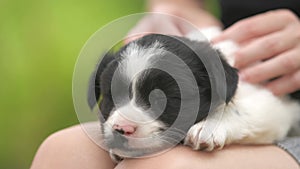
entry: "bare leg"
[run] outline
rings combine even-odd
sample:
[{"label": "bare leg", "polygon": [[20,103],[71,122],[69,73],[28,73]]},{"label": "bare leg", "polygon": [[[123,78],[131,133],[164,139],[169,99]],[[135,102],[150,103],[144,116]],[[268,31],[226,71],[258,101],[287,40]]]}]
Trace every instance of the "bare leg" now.
[{"label": "bare leg", "polygon": [[89,139],[79,125],[74,127],[68,128],[53,134],[46,139],[42,144],[39,149],[34,159],[32,164],[31,169],[86,169],[84,168],[93,169],[113,169],[115,166],[111,160],[107,152],[103,150]]},{"label": "bare leg", "polygon": [[139,159],[129,159],[125,160],[118,165],[115,169],[162,169],[160,168],[167,169],[222,169],[226,168],[235,169],[279,169],[287,168],[292,169],[299,169],[299,167],[295,160],[283,150],[275,146],[270,145],[268,146],[252,146],[234,145],[226,148],[220,151],[210,152],[212,153],[206,152],[194,151],[188,147],[179,146],[161,155],[149,158]]},{"label": "bare leg", "polygon": [[[204,168],[217,169],[229,168],[233,169],[237,168],[250,169],[280,169],[284,168],[295,169],[299,169],[299,167],[295,160],[283,150],[275,146],[251,146],[235,145],[226,148],[220,151],[210,152],[212,153],[191,150],[189,147],[182,146],[178,146],[171,150],[163,154],[149,158],[139,159],[126,159],[117,166],[116,169],[163,169],[200,169]],[[89,139],[81,129],[80,126],[76,126],[57,132],[46,139],[39,149],[33,161],[31,169],[82,169],[86,168],[93,169],[113,169],[115,166],[108,155],[108,153],[100,148]]]}]

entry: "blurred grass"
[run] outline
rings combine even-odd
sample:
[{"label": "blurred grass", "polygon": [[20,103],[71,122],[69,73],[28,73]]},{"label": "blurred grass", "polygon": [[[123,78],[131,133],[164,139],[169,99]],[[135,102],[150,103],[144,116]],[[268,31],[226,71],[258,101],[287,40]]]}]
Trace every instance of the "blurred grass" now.
[{"label": "blurred grass", "polygon": [[[0,88],[0,131],[1,135],[0,142],[0,169],[10,169],[29,168],[33,157],[38,147],[45,138],[52,133],[58,130],[78,123],[76,115],[73,107],[72,96],[72,77],[74,65],[81,48],[90,36],[102,26],[115,19],[130,14],[143,11],[144,1],[139,0],[123,1],[85,0],[87,1],[75,0],[0,0],[0,75],[1,79]],[[214,9],[215,0],[206,7],[213,10],[216,16],[219,12]]]},{"label": "blurred grass", "polygon": [[118,18],[129,14],[143,11],[143,1],[138,0],[126,1],[104,1],[88,0],[84,1],[76,0],[29,0],[25,1],[19,0],[0,0],[0,75],[1,79],[0,92],[0,120],[1,118],[0,127],[1,136],[0,143],[0,169],[8,169],[29,168],[32,159],[40,143],[50,134],[58,130],[79,122],[74,111],[72,100],[72,74],[76,59],[82,47],[86,41],[97,29],[111,21]]}]

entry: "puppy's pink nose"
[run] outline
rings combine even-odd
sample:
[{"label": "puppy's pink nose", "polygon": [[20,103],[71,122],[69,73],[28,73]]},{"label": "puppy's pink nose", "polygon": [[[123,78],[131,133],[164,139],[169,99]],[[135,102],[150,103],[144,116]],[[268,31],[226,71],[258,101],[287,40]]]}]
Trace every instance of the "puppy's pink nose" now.
[{"label": "puppy's pink nose", "polygon": [[119,133],[123,135],[130,135],[134,134],[136,130],[136,126],[132,125],[121,125],[115,124],[114,126],[113,124],[113,129]]}]

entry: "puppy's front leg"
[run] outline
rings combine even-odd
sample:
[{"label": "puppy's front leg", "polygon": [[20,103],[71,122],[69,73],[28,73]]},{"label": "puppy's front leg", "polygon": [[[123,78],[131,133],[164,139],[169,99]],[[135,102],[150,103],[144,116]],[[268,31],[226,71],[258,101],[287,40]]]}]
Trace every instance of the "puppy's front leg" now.
[{"label": "puppy's front leg", "polygon": [[224,106],[224,108],[220,108],[210,116],[209,116],[204,120],[197,123],[190,128],[185,139],[184,144],[190,146],[196,150],[202,150],[211,151],[215,149],[221,149],[224,145],[229,144],[236,141],[241,139],[244,135],[244,129],[246,129],[245,124],[242,119],[238,119],[239,115],[237,111],[232,107]]},{"label": "puppy's front leg", "polygon": [[[192,147],[193,149],[198,150],[202,150],[211,151],[215,149],[220,149],[224,146],[227,139],[227,134],[226,130],[222,129],[222,125],[221,124],[218,128],[212,129],[214,128],[206,130],[210,127],[206,127],[207,124],[210,123],[209,120],[204,120],[192,126],[188,132],[184,142],[184,144]],[[209,134],[208,130],[209,132],[210,130],[211,134]]]}]

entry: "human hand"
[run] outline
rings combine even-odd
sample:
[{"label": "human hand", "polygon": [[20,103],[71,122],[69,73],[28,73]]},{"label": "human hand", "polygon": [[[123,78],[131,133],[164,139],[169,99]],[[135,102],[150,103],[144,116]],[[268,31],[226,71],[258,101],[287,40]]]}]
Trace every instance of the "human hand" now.
[{"label": "human hand", "polygon": [[[173,1],[169,2],[165,0],[161,1],[158,1],[150,7],[149,12],[154,12],[147,15],[139,21],[137,25],[129,32],[125,41],[127,43],[133,40],[150,33],[156,33],[172,35],[183,36],[187,34],[196,28],[202,28],[212,26],[216,26],[221,27],[220,22],[209,13],[202,9],[202,4],[198,2],[185,0],[186,1]],[[191,25],[187,24],[189,21]]]},{"label": "human hand", "polygon": [[240,78],[251,83],[255,83],[266,82],[265,86],[271,90],[276,95],[281,95],[290,93],[300,89],[300,22],[295,14],[288,10],[276,10],[266,13],[257,15],[240,21],[227,29],[220,36],[213,40],[215,43],[226,39],[230,39],[236,42],[240,45],[240,49],[235,54],[235,65],[240,71]]}]

